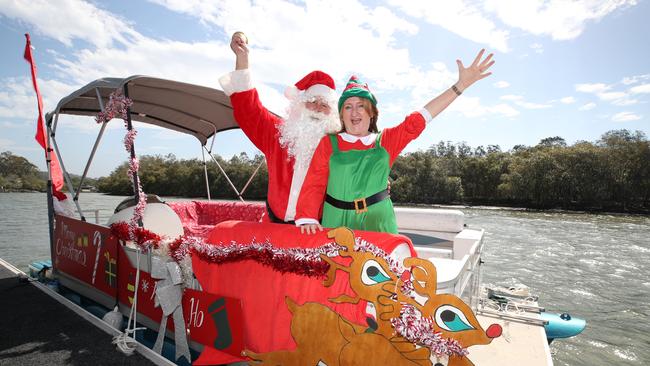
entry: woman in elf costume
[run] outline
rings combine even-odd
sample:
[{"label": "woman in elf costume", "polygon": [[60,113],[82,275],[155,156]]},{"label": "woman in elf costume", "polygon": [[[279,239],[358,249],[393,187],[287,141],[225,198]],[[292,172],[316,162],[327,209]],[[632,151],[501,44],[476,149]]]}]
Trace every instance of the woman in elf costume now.
[{"label": "woman in elf costume", "polygon": [[[339,134],[325,136],[320,142],[314,154],[298,200],[295,224],[301,227],[301,232],[314,233],[324,227],[330,228],[346,226],[352,229],[397,233],[397,224],[387,185],[389,172],[394,161],[407,144],[419,136],[425,128],[427,123],[445,109],[468,87],[491,74],[488,70],[494,63],[491,54],[484,58],[482,49],[468,68],[464,67],[461,61],[457,60],[459,75],[458,81],[444,92],[429,102],[419,111],[411,113],[400,125],[379,132],[377,128],[378,111],[376,98],[370,91],[367,85],[352,75],[338,102],[339,115],[344,126]],[[321,223],[317,219],[322,213]]]}]

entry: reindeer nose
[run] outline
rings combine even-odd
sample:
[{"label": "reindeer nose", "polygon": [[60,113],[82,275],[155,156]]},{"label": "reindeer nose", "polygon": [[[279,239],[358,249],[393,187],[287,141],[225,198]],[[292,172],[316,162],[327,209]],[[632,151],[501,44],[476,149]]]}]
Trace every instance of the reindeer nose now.
[{"label": "reindeer nose", "polygon": [[499,337],[502,333],[502,329],[500,325],[498,324],[491,324],[486,331],[486,335],[490,338],[495,338]]}]

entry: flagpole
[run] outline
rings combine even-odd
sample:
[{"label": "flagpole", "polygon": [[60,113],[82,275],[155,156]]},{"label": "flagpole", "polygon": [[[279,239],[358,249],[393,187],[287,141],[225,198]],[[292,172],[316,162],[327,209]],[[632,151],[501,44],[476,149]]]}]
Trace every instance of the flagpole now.
[{"label": "flagpole", "polygon": [[37,121],[37,130],[36,139],[43,148],[45,152],[47,175],[46,193],[47,197],[48,223],[49,230],[50,252],[52,264],[52,268],[53,274],[56,270],[55,266],[54,245],[54,219],[53,184],[51,168],[51,158],[50,137],[49,128],[43,129],[42,101],[40,95],[37,85],[36,77],[36,68],[34,64],[30,35],[25,33],[26,43],[24,57],[30,64],[32,80],[36,94],[38,105],[38,109],[39,115]]},{"label": "flagpole", "polygon": [[49,229],[50,245],[50,249],[52,268],[52,273],[56,275],[55,254],[54,229],[54,209],[53,194],[52,190],[53,188],[50,165],[51,165],[51,158],[50,137],[50,133],[51,117],[47,122],[47,131],[46,135],[47,147],[45,152],[46,158],[46,165],[48,176],[46,191],[47,191],[48,220]]}]

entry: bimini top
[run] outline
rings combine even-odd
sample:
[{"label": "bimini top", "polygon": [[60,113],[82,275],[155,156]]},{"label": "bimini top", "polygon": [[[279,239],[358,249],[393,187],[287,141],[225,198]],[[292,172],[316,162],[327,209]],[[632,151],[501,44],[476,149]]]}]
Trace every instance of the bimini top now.
[{"label": "bimini top", "polygon": [[239,127],[233,116],[232,108],[229,97],[221,90],[169,80],[143,76],[132,76],[124,79],[116,78],[104,78],[96,80],[81,88],[60,100],[55,111],[47,114],[48,124],[56,113],[75,115],[97,115],[101,110],[98,100],[98,93],[104,106],[108,103],[109,95],[117,89],[124,91],[125,84],[128,93],[128,97],[132,99],[131,116],[132,120],[148,123],[195,136],[204,145],[211,136],[218,132]]}]

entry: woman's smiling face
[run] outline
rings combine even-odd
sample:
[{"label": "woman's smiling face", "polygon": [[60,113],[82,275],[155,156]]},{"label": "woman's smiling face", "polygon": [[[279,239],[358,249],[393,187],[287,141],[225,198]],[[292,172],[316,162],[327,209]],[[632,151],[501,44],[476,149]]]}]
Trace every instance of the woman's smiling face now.
[{"label": "woman's smiling face", "polygon": [[345,129],[347,133],[355,136],[362,137],[370,134],[369,129],[371,120],[371,116],[366,109],[366,104],[365,99],[357,97],[349,97],[343,104],[341,112],[341,116]]}]

